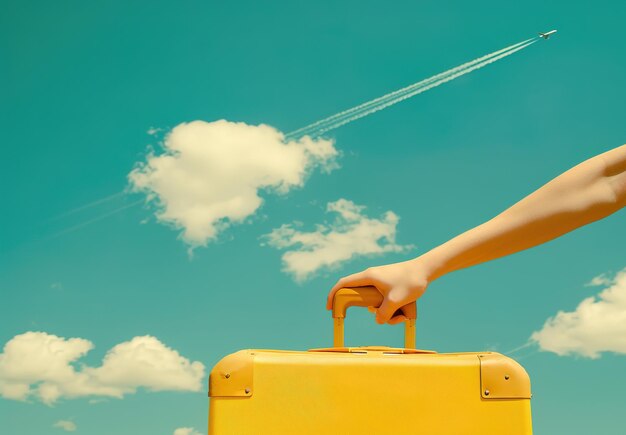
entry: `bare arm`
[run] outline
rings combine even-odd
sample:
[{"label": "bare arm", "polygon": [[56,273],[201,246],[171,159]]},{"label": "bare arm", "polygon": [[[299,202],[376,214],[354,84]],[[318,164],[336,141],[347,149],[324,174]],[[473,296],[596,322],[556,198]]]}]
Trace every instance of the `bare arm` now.
[{"label": "bare arm", "polygon": [[[371,268],[339,280],[329,294],[328,305],[335,291],[344,286],[375,285],[386,298],[377,313],[377,322],[382,323],[388,322],[397,309],[417,299],[423,294],[430,282],[448,273],[518,252],[549,241],[575,229],[610,215],[626,205],[626,144],[586,161],[565,172],[492,219],[456,237],[415,259],[400,263]],[[394,323],[403,320],[402,316],[396,316],[390,322]]]}]

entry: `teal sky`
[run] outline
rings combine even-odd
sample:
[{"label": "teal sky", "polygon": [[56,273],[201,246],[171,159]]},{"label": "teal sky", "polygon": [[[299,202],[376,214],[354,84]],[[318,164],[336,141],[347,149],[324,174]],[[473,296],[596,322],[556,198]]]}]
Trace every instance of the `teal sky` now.
[{"label": "teal sky", "polygon": [[[488,219],[576,163],[624,143],[626,55],[626,4],[615,2],[532,1],[506,6],[501,2],[320,1],[230,2],[12,2],[5,4],[0,19],[0,114],[4,162],[0,182],[0,345],[29,330],[88,339],[97,346],[80,362],[97,366],[108,349],[135,336],[152,335],[187,358],[210,367],[224,355],[242,348],[306,349],[331,345],[331,319],[325,308],[326,293],[338,277],[367,267],[413,257]],[[91,208],[67,213],[90,202],[125,190],[129,172],[157,140],[145,132],[152,127],[167,130],[185,121],[225,119],[253,124],[266,123],[286,132],[555,27],[558,34],[505,59],[330,133],[341,153],[340,168],[327,175],[314,170],[304,187],[282,196],[268,195],[259,213],[246,224],[233,226],[206,248],[196,249],[191,260],[176,231],[156,222],[151,208],[136,205],[106,217],[110,212],[142,198],[131,193]],[[544,246],[451,275],[434,283],[418,304],[418,347],[446,352],[493,349],[505,352],[522,344],[559,310],[570,311],[599,288],[585,286],[593,277],[626,267],[624,211]],[[606,354],[595,360],[527,350],[517,354],[533,380],[533,424],[537,434],[618,434],[623,427],[625,355]],[[170,434],[178,427],[193,427],[206,434],[208,399],[203,392],[144,392],[91,404],[87,398],[63,399],[53,405],[0,399],[1,432],[13,435],[62,432],[51,425],[58,420],[73,420],[82,434]],[[379,217],[389,209],[399,216],[397,243],[416,245],[412,251],[353,260],[299,284],[281,270],[281,251],[260,246],[259,238],[282,224],[300,220],[308,230],[325,219],[324,205],[341,197],[365,206],[367,216]],[[354,345],[403,343],[399,327],[376,326],[368,312],[351,312],[346,339]]]}]

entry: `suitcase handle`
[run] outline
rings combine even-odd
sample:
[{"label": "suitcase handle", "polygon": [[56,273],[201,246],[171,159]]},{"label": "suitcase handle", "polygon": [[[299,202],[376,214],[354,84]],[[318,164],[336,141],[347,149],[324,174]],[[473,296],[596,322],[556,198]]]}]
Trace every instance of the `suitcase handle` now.
[{"label": "suitcase handle", "polygon": [[[333,347],[344,347],[344,320],[346,316],[347,308],[354,306],[379,308],[383,301],[383,296],[374,286],[366,286],[362,287],[343,288],[337,291],[334,296],[332,305],[332,309],[334,340]],[[412,303],[402,307],[403,314],[408,318],[405,324],[405,348],[410,349],[415,349],[415,323],[417,316],[416,302]]]}]

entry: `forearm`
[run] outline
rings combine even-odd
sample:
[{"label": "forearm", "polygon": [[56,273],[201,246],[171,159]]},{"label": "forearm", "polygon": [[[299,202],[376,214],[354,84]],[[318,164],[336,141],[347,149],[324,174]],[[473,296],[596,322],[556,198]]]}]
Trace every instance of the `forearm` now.
[{"label": "forearm", "polygon": [[600,219],[624,207],[626,200],[626,146],[622,146],[586,161],[559,176],[491,220],[456,237],[416,259],[424,269],[428,270],[431,280],[453,271],[502,257],[547,242],[579,227]]}]

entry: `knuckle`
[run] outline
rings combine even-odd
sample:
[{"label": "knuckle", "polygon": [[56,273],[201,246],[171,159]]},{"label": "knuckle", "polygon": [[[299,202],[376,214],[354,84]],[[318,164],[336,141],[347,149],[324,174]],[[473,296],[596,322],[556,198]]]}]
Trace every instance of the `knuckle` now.
[{"label": "knuckle", "polygon": [[374,267],[369,267],[363,271],[363,275],[368,278],[371,278],[375,276],[376,272],[376,268]]}]

